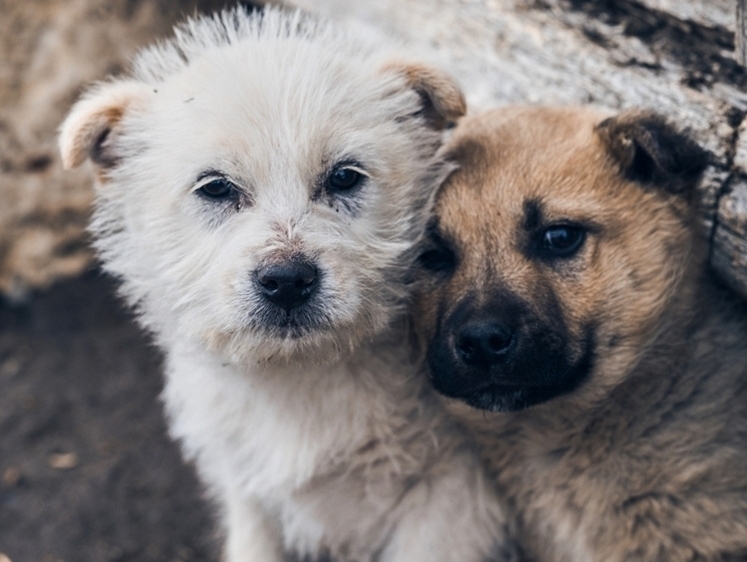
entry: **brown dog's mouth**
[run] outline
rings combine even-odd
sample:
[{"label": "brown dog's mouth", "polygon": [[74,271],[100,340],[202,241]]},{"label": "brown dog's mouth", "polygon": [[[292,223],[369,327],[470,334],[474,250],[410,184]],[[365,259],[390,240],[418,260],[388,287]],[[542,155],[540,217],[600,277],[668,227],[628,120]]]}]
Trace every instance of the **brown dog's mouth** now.
[{"label": "brown dog's mouth", "polygon": [[574,391],[590,377],[595,361],[594,329],[588,325],[580,356],[572,359],[572,353],[565,344],[556,348],[538,336],[542,345],[519,346],[502,361],[493,365],[475,366],[467,364],[460,354],[437,338],[431,344],[428,355],[428,363],[431,381],[435,389],[446,396],[460,400],[475,408],[491,411],[508,412],[522,410]]},{"label": "brown dog's mouth", "polygon": [[467,404],[475,408],[490,411],[512,411],[525,408],[530,405],[527,395],[527,390],[521,386],[497,385],[488,385],[473,392],[469,395],[461,398]]},{"label": "brown dog's mouth", "polygon": [[547,401],[556,397],[573,391],[587,379],[591,369],[591,362],[583,357],[578,365],[562,376],[558,377],[558,384],[553,384],[536,386],[524,385],[488,384],[461,396],[452,396],[471,406],[482,410],[498,412],[509,412],[522,410]]},{"label": "brown dog's mouth", "polygon": [[554,386],[532,387],[525,387],[497,384],[484,387],[460,399],[472,407],[483,410],[497,412],[510,412],[522,410],[549,400],[567,392]]}]

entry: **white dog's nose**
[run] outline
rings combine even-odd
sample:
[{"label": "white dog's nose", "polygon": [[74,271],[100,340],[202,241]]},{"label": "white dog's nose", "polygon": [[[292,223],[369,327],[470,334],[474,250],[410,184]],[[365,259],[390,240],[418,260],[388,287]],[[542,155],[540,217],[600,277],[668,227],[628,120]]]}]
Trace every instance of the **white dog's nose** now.
[{"label": "white dog's nose", "polygon": [[318,277],[316,268],[307,262],[301,261],[290,261],[286,262],[269,264],[258,269],[256,273],[256,281],[261,294],[270,302],[287,310],[297,307],[305,303],[315,291],[318,285]]}]

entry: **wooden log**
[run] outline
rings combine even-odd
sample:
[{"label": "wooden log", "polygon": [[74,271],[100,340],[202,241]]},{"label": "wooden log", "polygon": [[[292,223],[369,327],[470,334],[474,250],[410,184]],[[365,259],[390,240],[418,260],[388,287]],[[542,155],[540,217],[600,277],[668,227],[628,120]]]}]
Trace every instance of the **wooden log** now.
[{"label": "wooden log", "polygon": [[473,110],[512,103],[591,104],[615,110],[636,106],[654,108],[691,130],[699,142],[714,154],[714,162],[702,182],[703,218],[712,248],[711,264],[728,284],[747,297],[747,132],[743,123],[747,112],[747,75],[735,58],[733,0],[619,0],[421,0],[293,0],[295,5],[340,20],[362,20],[410,42],[413,49],[432,57],[460,80],[468,95],[468,101]]},{"label": "wooden log", "polygon": [[743,67],[747,66],[747,0],[736,0],[736,18],[735,45],[736,59]]},{"label": "wooden log", "polygon": [[[745,0],[387,0],[285,0],[303,8],[340,20],[362,20],[409,41],[414,49],[443,65],[462,82],[473,110],[507,103],[592,104],[616,110],[639,105],[660,110],[691,129],[699,141],[714,154],[714,164],[702,182],[703,219],[712,243],[712,264],[726,282],[747,296],[747,210],[744,203],[747,186],[747,132],[743,123],[747,109],[747,75],[736,59],[735,38],[744,57]],[[0,171],[0,293],[18,298],[32,288],[46,286],[59,277],[77,274],[89,264],[92,256],[85,243],[85,227],[92,197],[90,170],[62,173],[55,145],[56,128],[83,85],[124,67],[133,50],[165,34],[180,16],[197,8],[209,10],[225,4],[220,0],[72,0],[63,5],[49,0],[30,2],[0,0]],[[734,1],[739,3],[740,24],[736,25]]]},{"label": "wooden log", "polygon": [[69,0],[61,3],[50,0],[0,0],[0,295],[16,300],[23,299],[31,289],[44,288],[60,278],[78,274],[90,265],[92,257],[85,233],[93,195],[91,170],[86,168],[63,172],[59,159],[56,140],[58,126],[86,84],[123,70],[137,49],[170,32],[175,22],[198,9],[213,10],[225,5],[224,0]]},{"label": "wooden log", "polygon": [[640,4],[660,13],[669,14],[685,22],[691,21],[706,26],[719,26],[730,29],[734,27],[734,2],[739,0],[709,0],[705,1],[677,0],[640,0]]}]

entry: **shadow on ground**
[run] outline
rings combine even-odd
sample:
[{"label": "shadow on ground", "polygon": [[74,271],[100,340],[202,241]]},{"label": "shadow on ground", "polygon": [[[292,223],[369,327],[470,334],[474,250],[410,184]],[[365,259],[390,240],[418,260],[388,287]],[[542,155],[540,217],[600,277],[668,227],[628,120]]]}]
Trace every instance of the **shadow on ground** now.
[{"label": "shadow on ground", "polygon": [[61,283],[20,307],[0,302],[0,521],[0,550],[14,562],[217,561],[218,546],[212,514],[205,501],[192,468],[182,464],[176,445],[168,439],[158,397],[162,384],[159,356],[114,296],[114,282],[95,271],[77,279]]}]

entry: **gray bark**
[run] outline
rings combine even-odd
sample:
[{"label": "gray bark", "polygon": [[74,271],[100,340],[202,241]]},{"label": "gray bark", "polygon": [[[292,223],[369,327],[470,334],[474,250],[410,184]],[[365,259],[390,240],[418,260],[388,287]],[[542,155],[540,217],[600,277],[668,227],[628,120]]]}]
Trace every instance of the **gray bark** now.
[{"label": "gray bark", "polygon": [[[450,70],[463,85],[473,110],[510,103],[591,104],[615,110],[636,106],[649,107],[661,111],[692,130],[697,139],[716,157],[703,182],[704,219],[712,245],[711,263],[727,283],[747,296],[747,125],[743,123],[747,108],[747,75],[737,62],[735,53],[736,3],[746,0],[414,0],[286,0],[309,10],[337,19],[361,20],[411,42],[412,48]],[[221,0],[73,0],[69,2],[0,0],[0,219],[0,292],[18,298],[30,288],[47,286],[57,278],[76,274],[88,266],[92,258],[84,237],[92,196],[90,169],[62,173],[55,145],[56,128],[85,84],[122,69],[135,49],[165,34],[179,17],[197,7],[210,9],[223,4]]]},{"label": "gray bark", "polygon": [[747,106],[747,76],[736,60],[734,31],[736,24],[734,0],[481,0],[294,0],[294,5],[335,18],[364,20],[412,43],[414,48],[429,54],[460,80],[473,110],[512,103],[591,104],[615,110],[638,106],[652,108],[670,116],[676,122],[691,129],[697,140],[714,154],[714,165],[708,170],[702,185],[703,217],[712,246],[711,264],[725,281],[747,297],[747,125],[743,124]]},{"label": "gray bark", "polygon": [[51,0],[0,0],[0,294],[15,299],[23,298],[32,289],[46,287],[59,278],[76,275],[89,266],[93,256],[86,241],[85,230],[93,197],[91,169],[86,168],[63,173],[56,145],[57,128],[84,86],[109,74],[121,72],[137,49],[168,33],[175,22],[199,7],[214,9],[224,4],[223,0],[69,0],[61,3]]},{"label": "gray bark", "polygon": [[744,67],[747,66],[747,0],[736,0],[736,15],[735,46],[736,58],[740,65]]}]

